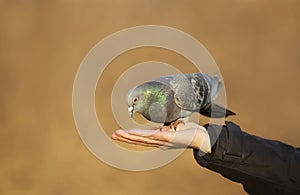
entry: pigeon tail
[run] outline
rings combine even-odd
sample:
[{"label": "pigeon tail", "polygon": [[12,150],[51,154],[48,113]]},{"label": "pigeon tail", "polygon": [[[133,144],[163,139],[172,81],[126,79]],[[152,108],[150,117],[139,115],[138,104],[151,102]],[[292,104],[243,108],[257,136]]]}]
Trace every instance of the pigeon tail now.
[{"label": "pigeon tail", "polygon": [[210,103],[205,106],[206,107],[201,108],[200,113],[205,116],[215,118],[221,118],[230,116],[235,115],[236,115],[235,113],[215,103]]}]

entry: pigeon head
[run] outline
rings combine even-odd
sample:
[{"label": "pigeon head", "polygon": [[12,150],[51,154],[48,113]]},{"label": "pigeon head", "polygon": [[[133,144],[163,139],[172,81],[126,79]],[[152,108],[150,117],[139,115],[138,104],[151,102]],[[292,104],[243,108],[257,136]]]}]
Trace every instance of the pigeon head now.
[{"label": "pigeon head", "polygon": [[165,105],[166,101],[166,95],[165,91],[166,86],[162,83],[155,81],[150,81],[137,86],[129,90],[126,97],[126,101],[128,106],[128,112],[129,110],[130,117],[132,117],[134,112],[137,112],[141,114],[147,118],[149,118],[149,108],[150,108],[152,104],[157,103],[161,105]]}]

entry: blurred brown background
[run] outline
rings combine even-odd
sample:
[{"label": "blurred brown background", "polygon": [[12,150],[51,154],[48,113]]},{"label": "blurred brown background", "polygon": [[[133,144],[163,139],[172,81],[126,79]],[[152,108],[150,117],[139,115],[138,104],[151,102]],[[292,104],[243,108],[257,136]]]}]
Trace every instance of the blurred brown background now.
[{"label": "blurred brown background", "polygon": [[[116,169],[101,162],[88,151],[79,137],[73,121],[71,102],[73,81],[80,63],[89,50],[99,41],[112,33],[125,28],[138,25],[153,24],[165,25],[177,28],[192,35],[205,45],[215,59],[223,75],[227,92],[228,107],[235,111],[239,115],[229,119],[240,124],[247,132],[272,139],[276,139],[300,147],[300,122],[299,118],[300,100],[300,37],[300,1],[290,0],[261,1],[257,0],[233,1],[160,1],[156,0],[104,1],[65,0],[57,1],[16,0],[0,0],[0,111],[0,194],[168,194],[244,194],[243,187],[197,165],[193,158],[191,150],[186,151],[182,156],[168,165],[156,170],[144,172],[129,172]],[[115,61],[126,64],[137,63],[131,59],[164,60],[163,52],[151,51],[136,51]],[[110,115],[102,114],[101,120],[111,125],[110,133],[118,128],[113,122]],[[121,73],[107,70],[110,78],[114,78]],[[169,58],[169,63],[179,63],[176,56]]]}]

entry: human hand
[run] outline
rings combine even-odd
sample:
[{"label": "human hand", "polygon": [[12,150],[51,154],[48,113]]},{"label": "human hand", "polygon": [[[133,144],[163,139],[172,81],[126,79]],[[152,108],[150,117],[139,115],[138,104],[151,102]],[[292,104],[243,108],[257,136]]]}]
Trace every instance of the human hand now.
[{"label": "human hand", "polygon": [[184,125],[180,125],[177,131],[170,131],[150,130],[133,129],[131,130],[118,130],[113,133],[112,136],[113,139],[131,144],[142,145],[140,146],[158,147],[162,149],[187,148],[199,149],[203,152],[210,153],[211,149],[209,136],[205,128],[199,125],[194,123],[189,122]]}]

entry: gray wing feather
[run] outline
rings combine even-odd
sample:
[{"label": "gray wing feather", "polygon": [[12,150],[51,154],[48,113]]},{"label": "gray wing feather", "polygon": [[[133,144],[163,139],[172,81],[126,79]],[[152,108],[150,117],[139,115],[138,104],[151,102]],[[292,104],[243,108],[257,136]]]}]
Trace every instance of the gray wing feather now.
[{"label": "gray wing feather", "polygon": [[211,101],[211,94],[213,97],[217,96],[221,86],[219,81],[216,77],[212,77],[208,75],[201,73],[193,73],[195,74],[177,75],[173,75],[160,77],[154,80],[166,84],[171,87],[174,92],[174,98],[177,105],[181,108],[185,110],[191,111],[195,111],[199,112],[202,106],[205,105]]},{"label": "gray wing feather", "polygon": [[208,85],[210,90],[210,94],[211,100],[215,100],[215,99],[217,96],[219,92],[222,87],[222,83],[218,76],[216,75],[211,76],[204,74],[203,75],[203,76],[207,82]]},{"label": "gray wing feather", "polygon": [[182,75],[173,75],[160,77],[154,80],[160,82],[161,82],[169,86],[174,92],[174,98],[175,102],[180,108],[188,110],[196,110],[200,107],[199,103],[198,98],[194,92],[194,91],[190,80],[189,75],[180,74]]}]

